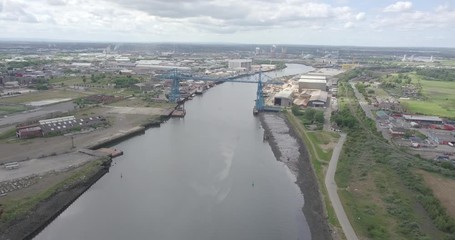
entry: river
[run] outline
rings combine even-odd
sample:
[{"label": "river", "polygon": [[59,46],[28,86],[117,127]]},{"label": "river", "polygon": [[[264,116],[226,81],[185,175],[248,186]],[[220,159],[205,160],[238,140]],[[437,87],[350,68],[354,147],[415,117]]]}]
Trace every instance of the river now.
[{"label": "river", "polygon": [[[124,239],[150,239],[171,240],[182,239],[193,240],[218,239],[222,240],[247,239],[275,240],[280,239],[311,239],[309,227],[302,210],[304,198],[296,183],[296,178],[282,162],[277,161],[268,143],[263,141],[264,131],[258,118],[252,114],[257,85],[248,83],[224,83],[213,88],[185,104],[187,114],[184,119],[171,119],[159,127],[147,130],[145,134],[129,139],[115,146],[124,151],[124,155],[115,159],[109,172],[97,182],[39,234],[35,240]],[[303,65],[289,64],[285,70],[273,72],[266,74],[273,77],[308,72],[311,68]]]}]

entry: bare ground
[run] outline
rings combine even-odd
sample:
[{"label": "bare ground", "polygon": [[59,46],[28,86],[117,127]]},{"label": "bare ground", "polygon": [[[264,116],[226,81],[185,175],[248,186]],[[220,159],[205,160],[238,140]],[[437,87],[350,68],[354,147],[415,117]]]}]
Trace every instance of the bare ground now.
[{"label": "bare ground", "polygon": [[455,180],[446,178],[445,177],[430,173],[422,170],[419,170],[416,172],[422,176],[427,186],[431,188],[435,196],[440,200],[442,205],[446,208],[450,216],[455,218],[455,203],[454,199],[455,193]]},{"label": "bare ground", "polygon": [[[154,116],[160,115],[162,109],[152,108],[140,108],[136,110],[129,107],[98,107],[88,109],[81,113],[87,116],[97,116],[101,115],[107,117],[111,124],[111,127],[99,128],[91,132],[87,133],[73,135],[74,145],[76,149],[84,148],[99,139],[106,138],[114,135],[119,132],[125,131],[132,128],[145,123]],[[63,154],[64,153],[73,152],[71,136],[57,136],[55,137],[49,137],[24,140],[15,139],[9,140],[0,140],[0,164],[5,162],[22,161],[46,156]]]}]

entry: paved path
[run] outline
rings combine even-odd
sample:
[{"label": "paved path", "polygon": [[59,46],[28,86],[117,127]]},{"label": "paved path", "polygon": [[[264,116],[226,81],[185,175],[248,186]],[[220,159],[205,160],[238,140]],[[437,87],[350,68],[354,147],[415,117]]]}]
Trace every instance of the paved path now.
[{"label": "paved path", "polygon": [[64,102],[51,105],[47,106],[40,107],[35,109],[22,112],[10,115],[11,116],[4,117],[0,116],[0,126],[12,125],[15,124],[29,120],[34,118],[38,118],[48,114],[59,112],[67,112],[73,110],[75,105],[73,102],[69,101],[70,102]]},{"label": "paved path", "polygon": [[365,113],[367,117],[375,121],[375,118],[368,105],[368,103],[365,99],[363,95],[360,93],[356,87],[354,82],[350,82],[351,85],[354,91],[356,97],[361,107]]},{"label": "paved path", "polygon": [[16,179],[32,175],[42,175],[48,173],[52,171],[63,171],[70,168],[74,167],[79,166],[89,161],[99,158],[98,156],[92,156],[79,152],[74,152],[65,154],[37,159],[33,159],[19,162],[20,166],[19,168],[10,170],[6,170],[4,167],[0,168],[0,182],[8,180]]},{"label": "paved path", "polygon": [[330,161],[327,173],[325,179],[325,183],[328,193],[331,202],[339,222],[340,222],[342,228],[345,235],[348,240],[359,240],[349,221],[344,210],[337,192],[338,188],[334,178],[340,153],[343,145],[346,139],[346,134],[341,132],[341,136],[338,142],[333,151],[332,157]]}]

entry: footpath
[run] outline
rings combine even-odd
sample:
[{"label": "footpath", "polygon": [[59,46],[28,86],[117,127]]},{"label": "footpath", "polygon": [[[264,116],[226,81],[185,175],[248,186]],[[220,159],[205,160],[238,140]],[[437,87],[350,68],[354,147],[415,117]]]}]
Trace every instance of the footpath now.
[{"label": "footpath", "polygon": [[333,151],[331,159],[328,168],[325,179],[325,183],[328,193],[328,194],[336,215],[345,235],[348,240],[358,240],[358,238],[344,210],[337,192],[338,188],[334,178],[341,150],[346,139],[347,135],[346,133],[340,133],[341,136],[338,142]]}]

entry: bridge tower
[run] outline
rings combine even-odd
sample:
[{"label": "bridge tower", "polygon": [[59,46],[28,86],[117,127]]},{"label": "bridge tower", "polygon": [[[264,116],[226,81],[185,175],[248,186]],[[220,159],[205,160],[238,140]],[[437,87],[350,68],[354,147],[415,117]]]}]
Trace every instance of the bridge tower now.
[{"label": "bridge tower", "polygon": [[258,83],[256,100],[255,107],[255,111],[257,111],[259,112],[264,110],[264,101],[263,92],[262,75],[262,70],[259,71],[259,76]]},{"label": "bridge tower", "polygon": [[171,91],[169,95],[169,101],[173,103],[178,103],[180,100],[180,89],[179,91],[180,83],[180,78],[179,78],[177,69],[174,69],[173,71],[172,78],[172,82]]}]

